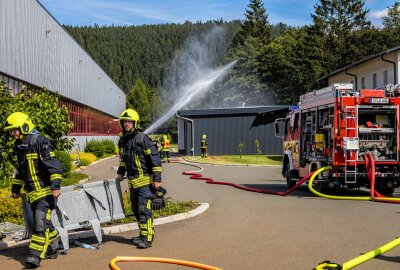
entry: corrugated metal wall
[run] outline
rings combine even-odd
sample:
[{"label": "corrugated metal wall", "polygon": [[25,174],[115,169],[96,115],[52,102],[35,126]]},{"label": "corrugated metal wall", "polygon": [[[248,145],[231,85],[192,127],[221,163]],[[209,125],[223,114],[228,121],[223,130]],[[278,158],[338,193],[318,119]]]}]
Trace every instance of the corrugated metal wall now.
[{"label": "corrugated metal wall", "polygon": [[61,95],[117,117],[125,107],[125,95],[121,90],[83,49],[79,45],[36,0],[0,0],[0,71],[38,86],[47,87],[50,91],[57,92]]},{"label": "corrugated metal wall", "polygon": [[[251,128],[250,127],[256,116],[233,116],[231,117],[216,117],[192,118],[194,121],[194,133],[195,155],[200,155],[200,141],[202,134],[206,134],[207,138],[210,155],[225,155],[230,154],[234,155],[239,154],[238,146],[241,140],[245,145],[243,150],[243,154],[256,154],[255,140],[258,139],[260,143],[262,154],[282,154],[282,139],[276,138],[274,135],[274,123]],[[186,140],[188,146],[192,141],[190,127],[191,123],[186,121],[187,127]],[[190,155],[190,149],[186,149],[186,154]],[[183,132],[184,128],[180,126],[180,130]]]}]

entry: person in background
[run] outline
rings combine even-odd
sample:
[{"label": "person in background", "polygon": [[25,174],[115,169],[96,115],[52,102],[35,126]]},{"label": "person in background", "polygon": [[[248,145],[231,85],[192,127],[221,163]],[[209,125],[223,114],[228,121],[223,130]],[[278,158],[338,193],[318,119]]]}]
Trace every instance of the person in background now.
[{"label": "person in background", "polygon": [[14,140],[13,153],[16,171],[12,184],[12,197],[16,199],[20,197],[23,186],[34,216],[33,230],[26,264],[29,268],[38,268],[42,259],[53,259],[58,257],[58,233],[55,229],[50,219],[52,210],[55,209],[55,199],[59,197],[61,193],[61,189],[62,169],[60,161],[56,158],[53,147],[49,141],[36,130],[29,116],[21,112],[14,112],[7,119],[4,131],[8,131]]},{"label": "person in background", "polygon": [[206,134],[203,134],[201,139],[200,139],[201,155],[202,158],[207,158],[208,152],[208,144],[206,138]]},{"label": "person in background", "polygon": [[163,158],[163,162],[170,162],[170,141],[167,136],[168,135],[163,135],[163,139],[161,144],[162,146]]}]

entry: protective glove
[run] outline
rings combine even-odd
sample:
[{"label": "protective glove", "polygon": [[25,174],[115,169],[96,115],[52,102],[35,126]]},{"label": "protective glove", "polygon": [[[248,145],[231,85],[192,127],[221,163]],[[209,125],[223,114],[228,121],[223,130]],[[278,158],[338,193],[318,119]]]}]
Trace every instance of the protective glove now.
[{"label": "protective glove", "polygon": [[166,201],[164,197],[164,195],[168,192],[163,187],[159,186],[158,188],[155,188],[153,194],[154,192],[155,197],[152,202],[152,204],[151,206],[153,210],[159,210],[165,207],[166,205]]}]

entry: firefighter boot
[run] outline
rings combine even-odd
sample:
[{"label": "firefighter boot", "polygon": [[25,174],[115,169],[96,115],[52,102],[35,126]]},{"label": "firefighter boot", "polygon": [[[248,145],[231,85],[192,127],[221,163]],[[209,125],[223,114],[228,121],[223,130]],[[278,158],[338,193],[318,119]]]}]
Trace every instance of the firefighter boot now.
[{"label": "firefighter boot", "polygon": [[58,250],[47,250],[46,254],[45,255],[44,259],[55,259],[57,258],[59,253]]},{"label": "firefighter boot", "polygon": [[138,242],[137,248],[142,249],[146,249],[152,246],[152,242],[145,240],[141,241],[139,244]]},{"label": "firefighter boot", "polygon": [[133,237],[131,240],[131,241],[134,246],[138,246],[138,244],[144,240],[142,237],[143,236],[136,236],[138,237]]},{"label": "firefighter boot", "polygon": [[29,255],[26,260],[26,266],[31,269],[34,268],[36,268],[40,266],[40,261],[41,261],[39,257],[31,255]]}]

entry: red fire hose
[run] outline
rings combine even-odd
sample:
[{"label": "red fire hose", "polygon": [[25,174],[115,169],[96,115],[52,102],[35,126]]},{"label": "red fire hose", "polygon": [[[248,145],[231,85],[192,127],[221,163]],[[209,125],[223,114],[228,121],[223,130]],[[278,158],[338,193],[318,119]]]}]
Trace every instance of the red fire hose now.
[{"label": "red fire hose", "polygon": [[365,160],[366,164],[367,175],[370,182],[370,195],[373,200],[374,201],[378,202],[391,203],[400,203],[400,198],[393,198],[387,197],[381,194],[375,190],[375,164],[374,157],[371,152],[366,155],[366,156]]},{"label": "red fire hose", "polygon": [[200,180],[205,180],[207,184],[227,185],[230,186],[240,189],[252,192],[267,194],[271,194],[276,195],[283,196],[287,195],[291,193],[295,190],[303,183],[312,176],[314,172],[309,173],[308,175],[303,178],[294,186],[288,190],[284,192],[279,192],[271,190],[264,189],[250,188],[243,185],[236,184],[229,182],[215,181],[213,178],[203,177],[203,175],[197,172],[194,172],[186,171],[181,174],[186,175],[191,175],[189,179]]}]

